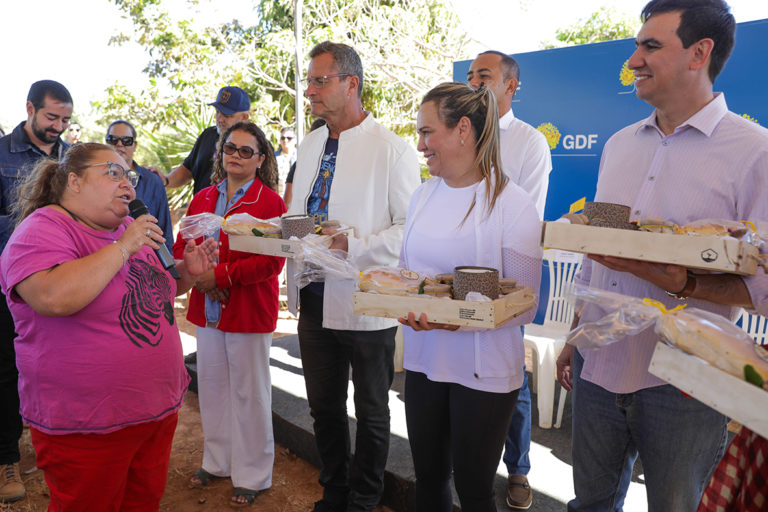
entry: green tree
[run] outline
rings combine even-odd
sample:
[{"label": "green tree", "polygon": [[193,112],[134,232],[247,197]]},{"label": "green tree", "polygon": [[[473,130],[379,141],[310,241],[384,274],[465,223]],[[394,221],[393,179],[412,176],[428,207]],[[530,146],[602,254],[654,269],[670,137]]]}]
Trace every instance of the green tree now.
[{"label": "green tree", "polygon": [[[295,44],[293,24],[294,0],[261,0],[255,5],[260,21],[256,26],[243,26],[237,21],[195,29],[191,20],[172,18],[162,0],[112,0],[133,23],[134,33],[114,36],[112,45],[134,39],[147,50],[149,61],[144,69],[149,85],[140,92],[129,91],[119,83],[110,88],[106,99],[97,105],[103,118],[127,115],[148,130],[168,129],[209,101],[222,85],[233,84],[244,88],[253,100],[252,113],[254,120],[275,134],[281,126],[293,123],[295,116]],[[446,0],[303,0],[302,55],[317,43],[327,39],[352,45],[360,53],[365,69],[364,107],[374,113],[384,124],[400,134],[414,135],[415,116],[421,96],[437,83],[450,79],[453,61],[462,56],[468,40]]]},{"label": "green tree", "polygon": [[639,29],[641,24],[639,19],[622,15],[612,8],[602,7],[585,20],[581,19],[568,27],[556,29],[556,41],[543,43],[543,48],[553,48],[593,43],[634,37]]}]

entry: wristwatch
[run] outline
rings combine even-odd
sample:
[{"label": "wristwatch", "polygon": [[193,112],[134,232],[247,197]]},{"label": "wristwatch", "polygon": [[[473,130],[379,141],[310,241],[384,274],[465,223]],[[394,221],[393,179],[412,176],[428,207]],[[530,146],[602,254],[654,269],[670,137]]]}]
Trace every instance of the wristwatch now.
[{"label": "wristwatch", "polygon": [[167,175],[162,176],[164,177],[165,183],[165,187],[168,187],[169,183],[169,179]]},{"label": "wristwatch", "polygon": [[674,293],[676,292],[665,291],[669,296],[674,297],[678,299],[683,299],[691,296],[695,290],[697,282],[696,276],[689,271],[687,274],[687,280],[684,287],[681,291]]}]

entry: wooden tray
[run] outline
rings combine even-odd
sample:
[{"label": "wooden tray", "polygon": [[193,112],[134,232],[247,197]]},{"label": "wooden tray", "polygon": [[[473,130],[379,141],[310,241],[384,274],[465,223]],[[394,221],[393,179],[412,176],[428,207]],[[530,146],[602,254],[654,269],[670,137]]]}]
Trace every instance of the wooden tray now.
[{"label": "wooden tray", "polygon": [[705,404],[746,426],[763,437],[768,437],[768,391],[767,391],[712,366],[703,360],[662,343],[657,343],[649,368],[649,372],[666,381]]},{"label": "wooden tray", "polygon": [[280,257],[293,258],[300,254],[303,242],[299,240],[287,240],[245,235],[229,235],[229,245],[231,250],[261,254]]},{"label": "wooden tray", "polygon": [[653,262],[675,264],[690,268],[717,271],[742,275],[756,275],[760,251],[755,246],[738,240],[712,236],[695,236],[637,231],[582,225],[575,225],[557,222],[542,222],[542,247],[585,253],[620,257]]},{"label": "wooden tray", "polygon": [[417,316],[426,312],[428,321],[453,325],[492,328],[497,328],[509,320],[532,309],[537,300],[532,287],[521,287],[511,293],[489,302],[477,302],[428,297],[410,296],[400,296],[363,292],[354,292],[354,314],[391,318],[406,317],[409,312],[414,312]]}]

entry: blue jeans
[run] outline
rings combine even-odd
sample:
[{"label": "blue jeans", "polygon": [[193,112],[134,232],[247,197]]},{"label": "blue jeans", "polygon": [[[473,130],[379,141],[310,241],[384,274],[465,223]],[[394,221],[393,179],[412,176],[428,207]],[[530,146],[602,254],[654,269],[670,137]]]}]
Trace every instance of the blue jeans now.
[{"label": "blue jeans", "polygon": [[568,503],[567,511],[621,511],[635,461],[639,455],[643,465],[649,512],[692,512],[696,510],[704,489],[724,451],[727,438],[727,418],[692,398],[688,398],[671,385],[653,387],[626,394],[612,393],[599,386],[580,378],[583,359],[576,349],[573,362],[573,475],[576,498]]},{"label": "blue jeans", "polygon": [[519,393],[506,438],[503,459],[509,474],[522,475],[527,475],[531,469],[529,455],[531,436],[531,398],[527,373],[524,373],[524,381]]}]

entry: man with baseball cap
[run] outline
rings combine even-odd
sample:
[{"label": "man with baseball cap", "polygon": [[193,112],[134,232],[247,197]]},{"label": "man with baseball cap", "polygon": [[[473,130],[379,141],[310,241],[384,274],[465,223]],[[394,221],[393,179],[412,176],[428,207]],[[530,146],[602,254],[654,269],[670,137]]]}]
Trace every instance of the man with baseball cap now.
[{"label": "man with baseball cap", "polygon": [[250,101],[246,92],[239,87],[228,86],[220,89],[215,102],[208,104],[216,108],[216,125],[205,129],[197,139],[192,150],[182,164],[167,175],[157,172],[165,184],[166,188],[176,188],[184,185],[194,180],[194,194],[211,185],[210,179],[216,143],[220,134],[236,123],[249,119]]}]

